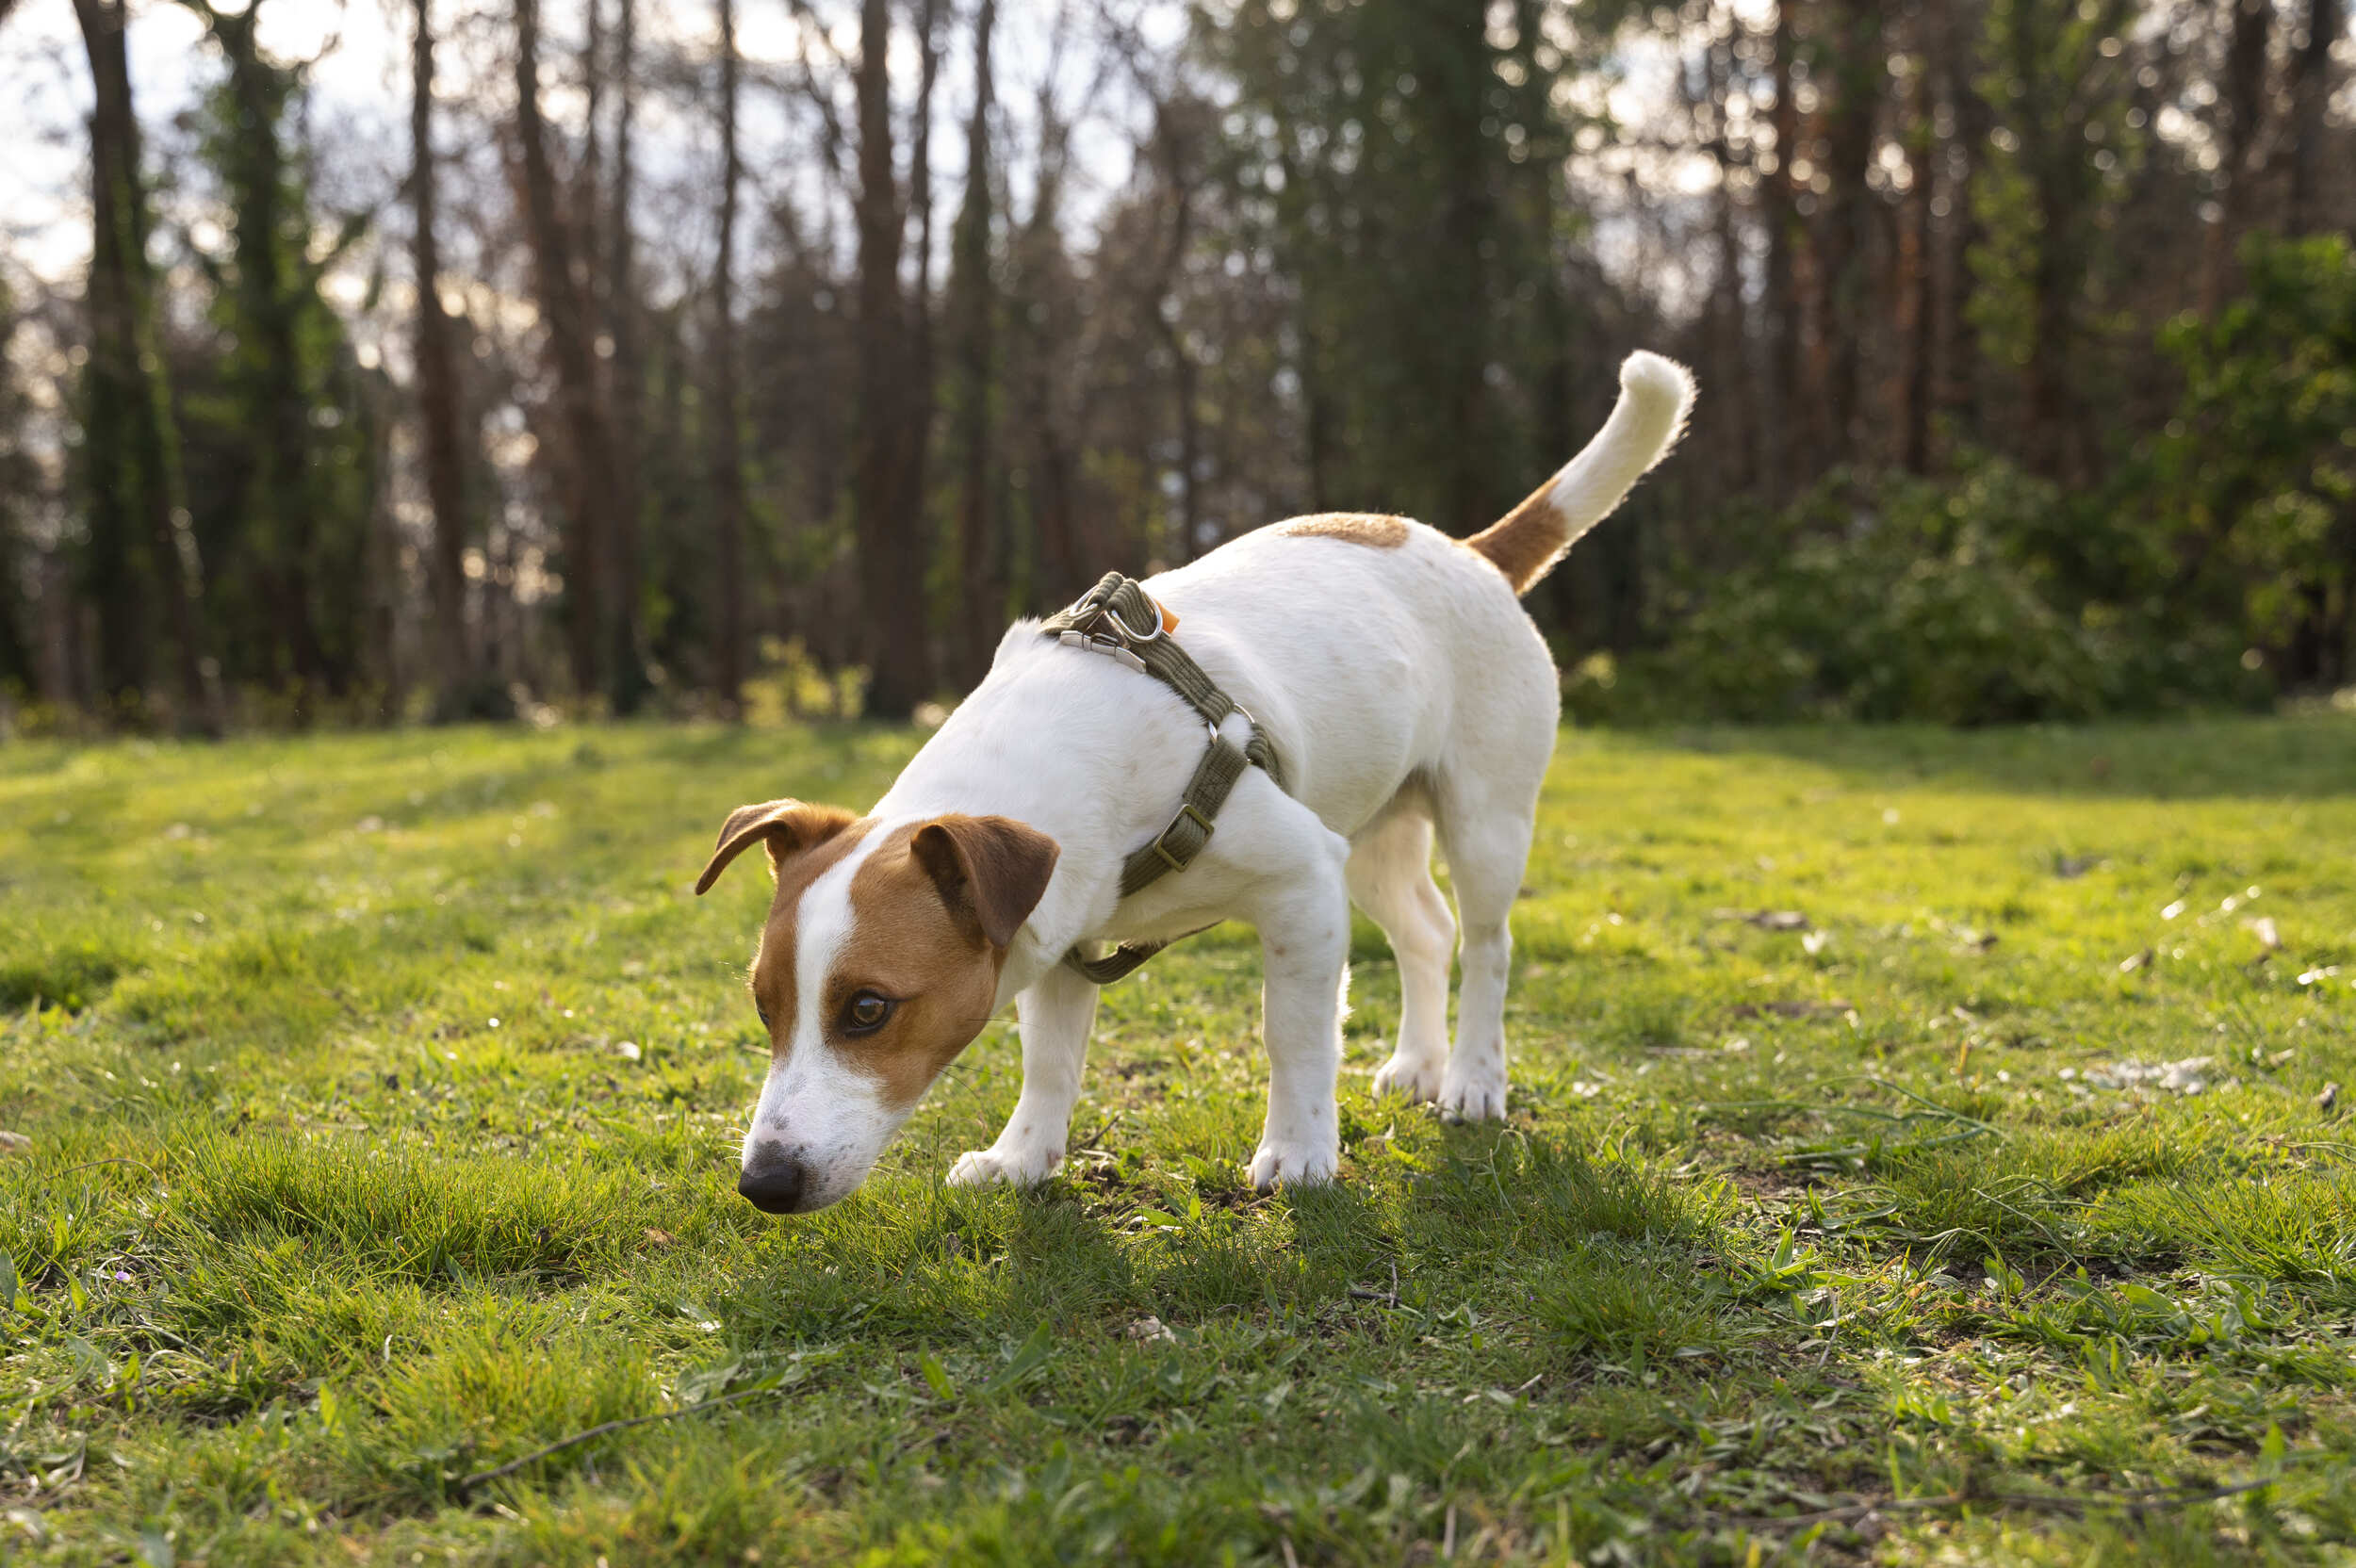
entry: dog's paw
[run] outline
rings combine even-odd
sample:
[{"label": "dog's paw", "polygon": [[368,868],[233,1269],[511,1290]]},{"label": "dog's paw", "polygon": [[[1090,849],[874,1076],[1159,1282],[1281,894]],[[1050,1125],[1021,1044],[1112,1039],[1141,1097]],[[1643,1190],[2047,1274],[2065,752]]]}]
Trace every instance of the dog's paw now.
[{"label": "dog's paw", "polygon": [[950,1185],[976,1187],[1002,1184],[1025,1186],[1037,1184],[1051,1176],[1062,1160],[1059,1149],[1005,1150],[994,1147],[989,1150],[969,1152],[961,1154],[952,1167],[946,1179]]},{"label": "dog's paw", "polygon": [[1430,1102],[1438,1098],[1442,1090],[1445,1058],[1440,1056],[1414,1057],[1396,1053],[1375,1072],[1371,1089],[1377,1098],[1397,1095],[1415,1102]]},{"label": "dog's paw", "polygon": [[1508,1085],[1502,1070],[1448,1074],[1444,1078],[1437,1101],[1444,1119],[1451,1122],[1501,1120],[1506,1113]]},{"label": "dog's paw", "polygon": [[1325,1184],[1333,1179],[1338,1166],[1338,1149],[1333,1143],[1264,1141],[1256,1152],[1247,1170],[1251,1184],[1257,1191],[1269,1192],[1280,1186],[1301,1187]]}]

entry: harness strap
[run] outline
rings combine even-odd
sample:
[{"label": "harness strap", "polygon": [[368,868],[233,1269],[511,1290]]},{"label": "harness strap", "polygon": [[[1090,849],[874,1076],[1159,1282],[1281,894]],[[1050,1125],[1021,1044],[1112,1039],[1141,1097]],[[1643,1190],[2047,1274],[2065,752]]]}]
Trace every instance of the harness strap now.
[{"label": "harness strap", "polygon": [[1063,962],[1097,986],[1104,986],[1124,978],[1174,942],[1213,928],[1206,925],[1172,938],[1147,942],[1122,943],[1100,958],[1084,957],[1082,948],[1076,946],[1067,953]]},{"label": "harness strap", "polygon": [[[1136,580],[1113,571],[1075,603],[1040,623],[1041,630],[1072,645],[1111,654],[1169,686],[1214,729],[1240,709],[1164,629],[1161,610]],[[1252,732],[1244,751],[1247,760],[1263,768],[1282,789],[1288,786],[1273,740],[1247,710]]]},{"label": "harness strap", "polygon": [[[1210,727],[1211,741],[1184,790],[1178,812],[1159,835],[1123,858],[1119,895],[1127,899],[1167,874],[1186,871],[1212,837],[1216,816],[1248,765],[1258,765],[1283,789],[1285,784],[1280,755],[1259,721],[1233,701],[1169,634],[1162,611],[1135,580],[1116,572],[1107,574],[1086,596],[1040,624],[1042,631],[1070,645],[1104,654],[1154,678],[1176,693]],[[1102,957],[1088,957],[1075,945],[1062,961],[1100,987],[1127,976],[1173,939],[1121,945]],[[1251,737],[1241,748],[1217,732],[1227,716],[1241,711],[1251,725]]]}]

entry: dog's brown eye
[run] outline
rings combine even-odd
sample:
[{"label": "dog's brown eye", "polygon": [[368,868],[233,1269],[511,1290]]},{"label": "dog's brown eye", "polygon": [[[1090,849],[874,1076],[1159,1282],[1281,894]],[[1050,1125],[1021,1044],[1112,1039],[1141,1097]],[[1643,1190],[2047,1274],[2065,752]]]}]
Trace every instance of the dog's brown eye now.
[{"label": "dog's brown eye", "polygon": [[892,1001],[872,990],[862,990],[854,994],[845,1004],[842,1017],[842,1025],[846,1033],[863,1034],[880,1027],[890,1017],[895,1004]]},{"label": "dog's brown eye", "polygon": [[764,1030],[770,1030],[772,1026],[770,1016],[766,1008],[757,1004],[757,1012],[761,1022]]}]

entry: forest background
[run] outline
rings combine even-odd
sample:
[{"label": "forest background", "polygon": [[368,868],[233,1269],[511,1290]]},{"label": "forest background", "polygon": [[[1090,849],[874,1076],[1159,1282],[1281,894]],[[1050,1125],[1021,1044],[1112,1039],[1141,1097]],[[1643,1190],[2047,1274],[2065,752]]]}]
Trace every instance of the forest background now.
[{"label": "forest background", "polygon": [[1587,719],[1902,717],[1967,724],[2356,698],[2356,48],[2342,0],[0,0],[7,169],[0,180],[0,731],[98,733],[519,716],[923,714],[977,681],[1007,619],[1064,603],[1105,570],[1171,566],[1276,517],[1325,509],[1406,514],[1459,534],[1485,526],[1580,446],[1610,406],[1619,356],[1650,346],[1693,364],[1705,391],[1686,447],[1530,600]]}]

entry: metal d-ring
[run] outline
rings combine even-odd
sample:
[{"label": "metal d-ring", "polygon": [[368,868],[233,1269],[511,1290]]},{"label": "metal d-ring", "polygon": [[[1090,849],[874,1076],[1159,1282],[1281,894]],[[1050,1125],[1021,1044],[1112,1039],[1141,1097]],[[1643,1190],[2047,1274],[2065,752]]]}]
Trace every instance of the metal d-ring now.
[{"label": "metal d-ring", "polygon": [[1150,644],[1164,635],[1158,614],[1148,631],[1139,632],[1129,624],[1115,606],[1109,600],[1099,607],[1100,612],[1115,625],[1127,642],[1135,644]]}]

